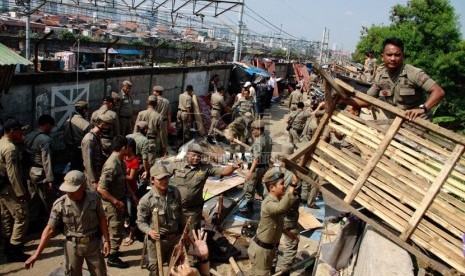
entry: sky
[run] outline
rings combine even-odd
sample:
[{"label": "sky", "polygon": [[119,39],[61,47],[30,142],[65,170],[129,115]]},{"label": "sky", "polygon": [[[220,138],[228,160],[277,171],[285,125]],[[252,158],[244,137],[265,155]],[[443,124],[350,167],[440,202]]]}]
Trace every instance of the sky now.
[{"label": "sky", "polygon": [[[389,16],[391,8],[397,4],[405,5],[408,0],[290,0],[245,0],[245,13],[243,17],[243,21],[251,31],[269,35],[279,33],[277,29],[271,25],[281,28],[286,32],[299,38],[304,38],[311,41],[322,41],[323,33],[325,27],[329,29],[329,49],[347,50],[353,52],[360,37],[360,33],[362,26],[381,25],[379,24],[390,25]],[[465,33],[465,0],[449,0],[459,16],[459,21],[461,25],[461,32],[463,38]],[[237,22],[238,18],[237,13],[229,13],[227,15],[229,22]],[[269,23],[265,22],[257,16],[254,12],[266,19]]]}]

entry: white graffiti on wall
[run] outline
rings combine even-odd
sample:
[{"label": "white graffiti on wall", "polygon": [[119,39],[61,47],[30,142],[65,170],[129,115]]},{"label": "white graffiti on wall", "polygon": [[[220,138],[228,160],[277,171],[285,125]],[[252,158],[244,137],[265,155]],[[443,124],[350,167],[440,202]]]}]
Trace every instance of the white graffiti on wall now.
[{"label": "white graffiti on wall", "polygon": [[35,119],[37,120],[40,116],[48,113],[49,103],[49,99],[47,95],[47,93],[42,93],[44,94],[41,94],[36,97],[35,112]]},{"label": "white graffiti on wall", "polygon": [[88,102],[89,96],[89,91],[90,83],[84,83],[77,85],[55,86],[51,88],[51,114],[55,119],[56,124],[59,129],[69,117],[70,117],[74,110],[74,104],[78,101],[83,100]]}]

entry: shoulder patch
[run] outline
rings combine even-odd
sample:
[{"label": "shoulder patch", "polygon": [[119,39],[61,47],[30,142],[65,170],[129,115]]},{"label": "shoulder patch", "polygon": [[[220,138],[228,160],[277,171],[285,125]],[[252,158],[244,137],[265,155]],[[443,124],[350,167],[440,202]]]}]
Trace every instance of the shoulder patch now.
[{"label": "shoulder patch", "polygon": [[418,77],[418,82],[422,85],[430,78],[426,73],[422,72],[421,72]]}]

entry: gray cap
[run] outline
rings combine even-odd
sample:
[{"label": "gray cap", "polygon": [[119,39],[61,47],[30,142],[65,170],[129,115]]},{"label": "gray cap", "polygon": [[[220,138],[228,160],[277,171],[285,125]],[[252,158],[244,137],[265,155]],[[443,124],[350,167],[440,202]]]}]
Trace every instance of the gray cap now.
[{"label": "gray cap", "polygon": [[262,179],[263,184],[264,183],[267,183],[276,181],[280,179],[284,179],[284,174],[281,170],[281,169],[277,167],[273,167],[266,172]]},{"label": "gray cap", "polygon": [[254,120],[256,121],[252,122],[251,127],[254,128],[265,128],[265,122],[262,120]]},{"label": "gray cap", "polygon": [[162,92],[164,91],[164,87],[160,85],[154,85],[152,90]]},{"label": "gray cap", "polygon": [[158,180],[159,180],[167,176],[171,176],[171,175],[167,170],[165,166],[161,165],[155,165],[150,168],[150,175]]},{"label": "gray cap", "polygon": [[123,81],[122,85],[125,86],[132,86],[132,83],[128,80],[124,80],[126,81]]},{"label": "gray cap", "polygon": [[196,143],[191,143],[193,144],[189,144],[188,149],[189,152],[194,152],[199,154],[203,154],[204,152],[204,151],[200,145]]},{"label": "gray cap", "polygon": [[72,170],[66,174],[64,178],[64,182],[60,185],[59,189],[64,192],[76,192],[80,187],[80,186],[86,182],[86,178],[83,172],[81,172],[77,170]]},{"label": "gray cap", "polygon": [[106,113],[104,113],[98,116],[98,120],[99,120],[106,123],[113,124],[114,121],[113,117]]},{"label": "gray cap", "polygon": [[156,102],[157,100],[157,99],[154,95],[150,95],[148,98],[148,102]]}]

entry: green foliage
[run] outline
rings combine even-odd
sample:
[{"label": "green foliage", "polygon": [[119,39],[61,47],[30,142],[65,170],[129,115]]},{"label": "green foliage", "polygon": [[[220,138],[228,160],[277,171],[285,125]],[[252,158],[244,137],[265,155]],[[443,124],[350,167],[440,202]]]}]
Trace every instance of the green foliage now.
[{"label": "green foliage", "polygon": [[144,41],[140,40],[134,40],[130,42],[129,45],[138,46],[145,46],[147,45]]},{"label": "green foliage", "polygon": [[160,48],[165,48],[172,49],[176,48],[176,44],[171,40],[162,39],[158,41],[157,47]]},{"label": "green foliage", "polygon": [[82,42],[91,42],[94,40],[91,37],[82,35],[77,35],[75,36],[76,40],[80,40]]},{"label": "green foliage", "polygon": [[271,53],[273,56],[279,58],[283,58],[283,59],[287,57],[287,52],[280,48],[276,48],[272,50]]},{"label": "green foliage", "polygon": [[375,56],[379,58],[382,51],[382,41],[389,37],[398,37],[404,42],[405,48],[406,62],[423,69],[446,91],[446,97],[436,109],[434,122],[455,131],[463,131],[465,127],[465,111],[462,110],[465,105],[463,89],[465,85],[465,41],[461,40],[458,17],[448,0],[409,0],[406,5],[397,5],[392,8],[390,18],[391,22],[390,26],[378,26],[374,25],[362,29],[360,40],[353,55],[353,59],[359,62],[364,62],[364,53],[372,49],[375,51]]},{"label": "green foliage", "polygon": [[75,35],[72,33],[67,31],[63,31],[61,32],[60,33],[59,38],[62,40],[75,40],[77,39]]}]

